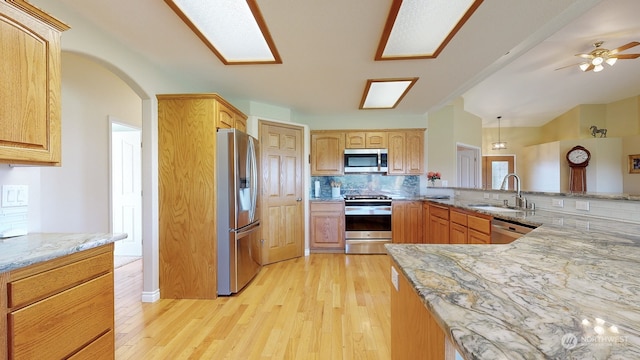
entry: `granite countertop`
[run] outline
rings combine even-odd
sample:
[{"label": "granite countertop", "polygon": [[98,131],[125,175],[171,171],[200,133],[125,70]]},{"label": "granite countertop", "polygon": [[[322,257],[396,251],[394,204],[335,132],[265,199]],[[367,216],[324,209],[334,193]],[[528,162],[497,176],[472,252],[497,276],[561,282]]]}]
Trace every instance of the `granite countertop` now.
[{"label": "granite countertop", "polygon": [[[492,214],[504,218],[517,218],[521,222],[543,225],[508,245],[412,245],[394,244],[386,245],[389,254],[409,280],[427,307],[466,359],[640,359],[640,245],[640,224],[626,223],[600,219],[571,216],[543,211],[518,213]],[[468,209],[466,204],[450,199],[448,205]]]},{"label": "granite countertop", "polygon": [[101,246],[126,238],[128,234],[94,233],[34,233],[29,235],[0,239],[0,273],[13,270],[78,252]]}]

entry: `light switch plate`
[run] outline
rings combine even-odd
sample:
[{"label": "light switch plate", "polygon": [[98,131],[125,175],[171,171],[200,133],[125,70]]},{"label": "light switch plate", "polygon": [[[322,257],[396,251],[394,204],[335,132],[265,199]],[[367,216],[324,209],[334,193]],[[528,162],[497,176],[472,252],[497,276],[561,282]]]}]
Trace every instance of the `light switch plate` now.
[{"label": "light switch plate", "polygon": [[2,185],[2,197],[1,206],[4,208],[11,207],[24,206],[28,205],[28,185]]},{"label": "light switch plate", "polygon": [[499,194],[495,193],[494,195],[493,193],[493,199],[495,200],[499,200]]},{"label": "light switch plate", "polygon": [[490,197],[489,193],[484,193],[483,196],[484,199],[489,199]]},{"label": "light switch plate", "polygon": [[564,206],[564,200],[560,199],[552,199],[552,206],[554,207],[558,207],[563,208]]}]

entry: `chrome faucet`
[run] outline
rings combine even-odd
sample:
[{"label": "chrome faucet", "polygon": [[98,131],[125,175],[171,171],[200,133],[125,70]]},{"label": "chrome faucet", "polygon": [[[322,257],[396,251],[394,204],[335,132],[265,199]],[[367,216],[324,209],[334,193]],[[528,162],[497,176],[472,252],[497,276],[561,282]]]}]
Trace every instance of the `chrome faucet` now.
[{"label": "chrome faucet", "polygon": [[519,208],[526,208],[526,200],[525,198],[521,196],[521,180],[517,174],[513,173],[510,173],[505,176],[501,185],[500,190],[506,190],[507,182],[508,178],[510,177],[514,177],[516,181],[516,187],[515,206]]}]

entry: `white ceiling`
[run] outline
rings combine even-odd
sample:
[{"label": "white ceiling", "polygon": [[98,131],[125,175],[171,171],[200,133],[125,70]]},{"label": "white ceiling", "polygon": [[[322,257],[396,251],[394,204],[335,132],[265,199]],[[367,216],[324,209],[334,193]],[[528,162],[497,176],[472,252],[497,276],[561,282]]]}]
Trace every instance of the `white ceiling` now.
[{"label": "white ceiling", "polygon": [[[291,108],[297,115],[320,117],[367,116],[373,112],[383,112],[392,121],[394,116],[413,116],[428,113],[463,95],[467,110],[481,117],[485,126],[496,126],[496,116],[503,115],[502,126],[537,126],[582,103],[605,103],[640,94],[640,60],[624,60],[598,73],[582,73],[577,66],[556,71],[559,67],[579,62],[574,54],[590,51],[593,41],[605,40],[604,47],[611,49],[633,40],[640,41],[640,0],[485,0],[436,60],[373,61],[390,5],[390,0],[311,1],[307,0],[257,0],[284,64],[225,66],[161,0],[35,0],[31,2],[47,11],[47,3],[60,2],[166,71],[192,84],[195,91],[212,91],[227,96]],[[395,110],[357,110],[367,79],[409,77],[421,78]],[[639,46],[624,53],[640,52]]]}]

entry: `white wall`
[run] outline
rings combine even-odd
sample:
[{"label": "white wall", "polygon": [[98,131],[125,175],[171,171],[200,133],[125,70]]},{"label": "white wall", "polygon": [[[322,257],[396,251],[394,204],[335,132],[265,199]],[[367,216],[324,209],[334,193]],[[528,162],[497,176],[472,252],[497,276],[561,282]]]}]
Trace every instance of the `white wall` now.
[{"label": "white wall", "polygon": [[62,167],[42,167],[41,172],[41,188],[42,232],[110,232],[110,226],[109,128],[108,115],[115,116],[127,124],[142,127],[142,100],[126,83],[106,68],[83,56],[71,53],[63,52],[62,57]]}]

